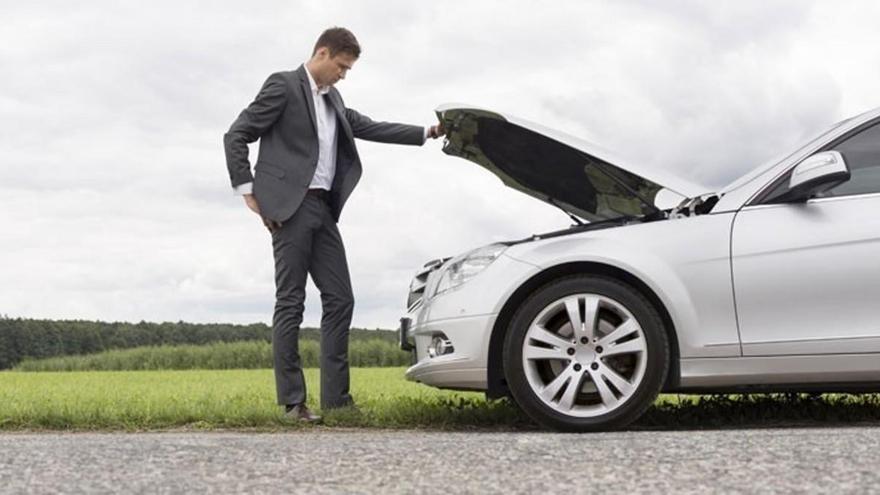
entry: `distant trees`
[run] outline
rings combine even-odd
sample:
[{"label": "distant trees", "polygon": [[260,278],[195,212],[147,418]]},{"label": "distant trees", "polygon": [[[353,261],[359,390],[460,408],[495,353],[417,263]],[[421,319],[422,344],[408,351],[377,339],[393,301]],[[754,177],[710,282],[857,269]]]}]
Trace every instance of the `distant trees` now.
[{"label": "distant trees", "polygon": [[[9,318],[4,315],[0,319],[0,369],[11,368],[25,358],[42,358],[58,356],[90,354],[113,349],[123,349],[143,346],[176,345],[188,344],[199,345],[217,342],[256,341],[271,342],[271,327],[261,323],[245,325],[223,324],[201,324],[181,322],[150,323],[143,321],[137,323],[76,320],[45,320]],[[353,329],[351,335],[352,341],[368,338],[393,342],[396,336],[393,331]],[[302,340],[319,340],[320,330],[312,328],[305,328],[300,331]]]}]

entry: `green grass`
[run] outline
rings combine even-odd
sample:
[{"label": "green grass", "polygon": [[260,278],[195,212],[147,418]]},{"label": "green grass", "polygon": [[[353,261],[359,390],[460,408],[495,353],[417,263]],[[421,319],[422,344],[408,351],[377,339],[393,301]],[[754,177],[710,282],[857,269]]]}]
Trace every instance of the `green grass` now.
[{"label": "green grass", "polygon": [[[91,354],[24,360],[14,368],[19,371],[105,371],[150,370],[219,369],[270,369],[273,365],[271,344],[263,341],[245,341],[200,345],[150,346],[112,350]],[[349,363],[355,367],[378,367],[401,366],[409,364],[412,355],[399,349],[398,344],[381,338],[352,340],[349,345]],[[319,341],[302,339],[298,345],[302,364],[306,368],[319,366]]]},{"label": "green grass", "polygon": [[[274,379],[272,370],[194,370],[188,371],[60,372],[0,372],[0,429],[115,429],[130,430],[184,427],[211,428],[288,428],[279,418],[280,408],[275,405]],[[435,428],[504,426],[523,422],[518,411],[503,401],[486,402],[482,394],[444,391],[405,381],[403,375],[405,368],[353,368],[352,373],[352,392],[361,412],[336,411],[325,418],[325,426],[372,427],[426,427]],[[318,403],[318,369],[305,369],[310,406]]]},{"label": "green grass", "polygon": [[[270,430],[313,427],[309,425],[289,425],[280,421],[280,409],[275,403],[273,371],[261,370],[114,371],[92,372],[0,372],[0,430],[146,430],[184,428],[212,429],[239,428]],[[352,392],[361,412],[337,411],[325,415],[324,427],[344,427],[450,429],[535,429],[517,408],[504,401],[486,401],[481,393],[444,391],[405,381],[403,377],[404,368],[352,368]],[[863,395],[829,395],[818,397],[803,395],[685,397],[663,395],[633,427],[637,429],[659,429],[837,425],[880,421],[880,394]],[[310,406],[318,403],[318,369],[306,369]]]}]

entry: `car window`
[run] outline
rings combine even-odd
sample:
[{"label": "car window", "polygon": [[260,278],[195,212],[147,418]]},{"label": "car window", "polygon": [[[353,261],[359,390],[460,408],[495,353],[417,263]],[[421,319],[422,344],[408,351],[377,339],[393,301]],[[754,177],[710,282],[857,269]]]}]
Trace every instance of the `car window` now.
[{"label": "car window", "polygon": [[[823,150],[828,151],[832,150],[841,152],[851,171],[851,179],[840,185],[819,195],[819,197],[832,197],[863,194],[880,192],[880,124],[876,124],[846,139]],[[773,187],[772,191],[764,196],[763,203],[773,203],[783,198],[789,190],[788,186],[791,173],[789,170]]]},{"label": "car window", "polygon": [[851,171],[852,176],[850,180],[822,194],[822,197],[853,195],[880,192],[880,123],[859,133],[834,147],[833,149],[842,153]]}]

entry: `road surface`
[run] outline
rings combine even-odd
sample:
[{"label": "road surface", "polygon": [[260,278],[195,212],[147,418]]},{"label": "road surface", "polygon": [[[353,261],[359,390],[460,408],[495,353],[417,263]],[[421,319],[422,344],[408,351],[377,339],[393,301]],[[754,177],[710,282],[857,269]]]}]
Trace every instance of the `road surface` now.
[{"label": "road surface", "polygon": [[867,492],[880,491],[880,427],[690,431],[643,431],[577,435],[534,432],[442,432],[314,429],[284,433],[208,432],[135,433],[0,433],[0,491],[7,493],[194,493],[447,493],[619,493],[698,492],[752,493],[756,491]]}]

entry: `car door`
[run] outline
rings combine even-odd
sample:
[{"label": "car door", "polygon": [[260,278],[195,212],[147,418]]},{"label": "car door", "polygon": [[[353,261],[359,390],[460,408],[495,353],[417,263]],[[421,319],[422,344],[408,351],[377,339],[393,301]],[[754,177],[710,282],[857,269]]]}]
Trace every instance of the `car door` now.
[{"label": "car door", "polygon": [[787,192],[788,176],[782,176],[757,203],[742,208],[735,217],[731,245],[731,264],[737,314],[743,354],[749,356],[880,352],[880,125],[875,121],[829,144],[825,149],[840,151],[852,171],[850,180],[804,203],[778,203],[773,200]]}]

